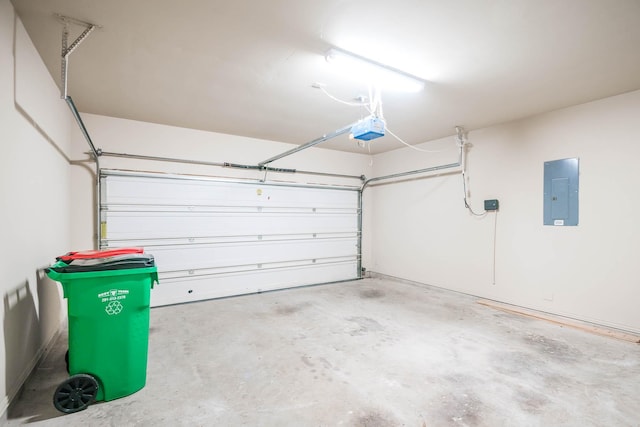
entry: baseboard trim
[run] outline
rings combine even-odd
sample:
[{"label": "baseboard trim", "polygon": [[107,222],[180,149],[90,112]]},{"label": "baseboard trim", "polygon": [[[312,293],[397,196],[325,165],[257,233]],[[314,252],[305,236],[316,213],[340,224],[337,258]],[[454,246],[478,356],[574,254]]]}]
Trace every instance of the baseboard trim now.
[{"label": "baseboard trim", "polygon": [[19,379],[15,385],[11,388],[0,402],[0,420],[6,419],[8,415],[7,411],[13,400],[17,397],[31,375],[35,372],[37,367],[45,358],[51,349],[53,344],[63,331],[64,322],[61,322],[58,326],[57,331],[41,346],[19,377]]},{"label": "baseboard trim", "polygon": [[536,313],[538,318],[545,320],[544,315],[558,319],[557,322],[561,322],[565,325],[570,326],[571,324],[584,325],[583,329],[587,332],[597,330],[599,335],[620,339],[635,343],[639,343],[637,338],[640,336],[640,331],[629,327],[625,325],[620,325],[598,319],[592,319],[581,317],[568,313],[543,311],[537,308],[531,308],[514,304],[504,301],[495,300],[491,299],[486,296],[471,294],[435,285],[415,281],[401,278],[376,272],[368,272],[370,278],[374,279],[376,278],[396,281],[402,283],[417,286],[427,287],[446,291],[479,299],[479,303],[485,306],[489,306],[489,302],[496,305],[492,309],[499,309],[497,305],[504,305],[504,310],[509,306],[511,311],[516,311]]},{"label": "baseboard trim", "polygon": [[482,299],[477,301],[478,304],[491,308],[509,313],[533,318],[559,325],[569,327],[586,332],[607,337],[634,343],[640,343],[640,335],[625,332],[600,325],[597,325],[552,314],[494,301],[490,300]]}]

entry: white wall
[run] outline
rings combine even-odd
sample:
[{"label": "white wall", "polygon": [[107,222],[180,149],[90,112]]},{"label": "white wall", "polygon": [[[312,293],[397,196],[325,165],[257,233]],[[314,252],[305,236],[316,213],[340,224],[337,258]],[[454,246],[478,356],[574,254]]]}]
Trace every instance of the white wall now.
[{"label": "white wall", "polygon": [[70,116],[53,80],[48,73],[8,0],[0,0],[0,129],[2,152],[0,159],[0,269],[2,276],[0,287],[3,303],[0,309],[3,325],[0,342],[0,418],[58,329],[66,314],[59,285],[49,280],[41,269],[48,266],[56,256],[69,249],[70,166],[67,160],[70,144]]},{"label": "white wall", "polygon": [[[269,141],[129,120],[90,114],[82,114],[83,119],[95,146],[103,151],[214,162],[226,162],[253,165],[272,156],[295,147],[295,145]],[[74,167],[72,173],[72,247],[77,248],[91,248],[95,243],[95,172],[93,163]],[[291,168],[308,171],[327,172],[360,176],[371,171],[369,155],[345,153],[313,147],[272,163],[272,167]],[[117,158],[104,156],[100,158],[100,168],[153,171],[256,180],[265,177],[263,172],[197,165]],[[280,174],[269,172],[266,180],[273,180],[312,184],[361,185],[360,180],[300,174]],[[88,145],[79,131],[72,131],[73,158],[87,158]],[[364,257],[370,259],[370,251],[366,249]]]},{"label": "white wall", "polygon": [[[499,198],[501,212],[477,219],[464,210],[461,175],[455,173],[370,188],[365,191],[364,267],[377,272],[632,331],[640,331],[640,321],[633,308],[634,286],[633,240],[639,233],[633,226],[633,209],[640,205],[632,198],[634,182],[633,155],[638,153],[637,137],[633,137],[633,126],[640,107],[640,91],[469,133],[468,178],[470,201],[476,211],[482,211],[482,199]],[[96,146],[106,151],[252,164],[292,147],[287,144],[86,114],[82,115]],[[375,156],[372,169],[369,156],[312,148],[272,164],[276,166],[360,175],[374,176],[457,161],[457,150],[454,136],[420,145],[433,152],[424,153],[403,149]],[[579,156],[581,162],[580,203],[580,225],[576,227],[551,227],[542,225],[543,161]],[[93,164],[72,169],[72,248],[86,248],[94,245]],[[262,174],[221,168],[101,157],[101,167],[159,171],[257,179]],[[269,179],[309,182],[355,184],[352,180],[332,180],[316,176],[268,174]],[[86,158],[87,145],[78,131],[73,130],[73,158]],[[494,285],[494,230],[496,235],[495,280]]]},{"label": "white wall", "polygon": [[[635,223],[635,213],[640,210],[640,199],[634,195],[640,173],[636,167],[640,144],[635,128],[640,112],[640,91],[550,113],[525,120],[471,132],[468,171],[472,206],[479,211],[485,198],[500,198],[501,212],[477,219],[464,210],[460,174],[451,174],[370,188],[365,193],[364,267],[378,272],[629,330],[640,333],[640,318],[635,307],[639,295],[636,241],[640,238],[640,229]],[[94,166],[86,160],[87,146],[72,119],[8,0],[0,0],[0,125],[3,151],[0,157],[0,257],[3,329],[0,344],[0,413],[1,415],[66,317],[59,286],[47,279],[41,272],[60,252],[94,247]],[[87,114],[82,115],[97,147],[107,151],[252,164],[292,147],[286,144]],[[272,166],[372,176],[456,161],[456,150],[453,137],[421,145],[438,153],[417,153],[407,148],[375,156],[372,170],[369,156],[313,148],[276,162]],[[543,161],[577,156],[581,160],[579,227],[551,227],[542,225],[542,183]],[[102,167],[184,173],[255,179],[262,177],[259,172],[102,157]],[[313,183],[354,184],[358,181],[303,175],[269,174],[268,179]],[[496,249],[494,282],[494,223]],[[81,160],[70,167],[68,158]]]},{"label": "white wall", "polygon": [[[638,256],[640,198],[636,196],[640,173],[637,164],[640,153],[640,138],[637,128],[640,111],[640,90],[510,123],[469,132],[468,178],[471,204],[476,211],[483,211],[483,199],[496,198],[500,200],[500,211],[479,219],[469,214],[463,206],[461,174],[456,174],[376,187],[367,191],[366,197],[373,198],[373,211],[364,235],[370,235],[374,247],[372,270],[385,274],[640,333],[637,303],[640,296],[640,272]],[[543,226],[543,162],[570,157],[580,157],[579,227]],[[429,149],[446,149],[445,153],[429,154],[403,149],[374,156],[375,176],[455,160],[454,137],[420,145]],[[496,232],[495,285],[493,278],[494,224]]]}]

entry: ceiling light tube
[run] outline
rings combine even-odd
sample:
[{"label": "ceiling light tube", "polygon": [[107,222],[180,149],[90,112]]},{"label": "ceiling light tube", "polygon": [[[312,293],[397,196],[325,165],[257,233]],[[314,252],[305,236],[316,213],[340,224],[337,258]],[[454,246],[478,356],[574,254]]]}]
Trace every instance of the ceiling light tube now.
[{"label": "ceiling light tube", "polygon": [[337,68],[347,76],[355,80],[378,87],[381,89],[402,92],[419,92],[425,87],[425,80],[398,69],[392,67],[341,49],[333,47],[325,55],[326,60]]}]

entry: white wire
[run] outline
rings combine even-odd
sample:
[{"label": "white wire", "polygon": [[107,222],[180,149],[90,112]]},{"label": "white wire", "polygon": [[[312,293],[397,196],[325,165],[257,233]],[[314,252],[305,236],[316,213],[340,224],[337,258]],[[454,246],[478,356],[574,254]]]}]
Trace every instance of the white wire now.
[{"label": "white wire", "polygon": [[[332,100],[350,106],[364,107],[371,115],[376,116],[376,110],[378,110],[378,115],[382,120],[382,104],[381,95],[379,91],[373,94],[373,88],[369,86],[369,103],[361,102],[351,102],[340,99],[332,95],[322,86],[317,86],[321,91]],[[456,139],[458,147],[463,150],[462,157],[462,174],[464,197],[464,204],[466,209],[473,215],[479,217],[485,217],[489,212],[477,213],[476,214],[468,202],[466,180],[466,174],[465,147],[467,143],[466,138],[459,134]],[[385,125],[385,131],[401,143],[409,148],[419,152],[430,153],[441,153],[447,150],[427,150],[416,147],[406,142]],[[369,154],[371,154],[371,140],[366,143]],[[266,172],[265,177],[266,180]]]},{"label": "white wire", "polygon": [[397,140],[408,147],[416,151],[430,153],[441,153],[447,150],[427,150],[419,148],[409,144],[403,140],[394,133],[386,126],[385,127],[385,131],[389,133],[391,135]]},{"label": "white wire", "polygon": [[[369,103],[363,102],[353,102],[340,99],[331,94],[322,86],[317,87],[328,97],[333,100],[342,104],[350,106],[365,107],[370,114],[383,119],[382,112],[382,105],[381,94],[378,89],[374,95],[373,91],[373,87],[369,85]],[[387,132],[397,140],[406,146],[416,151],[428,153],[441,153],[447,150],[427,150],[416,147],[406,142],[388,128],[385,123],[385,131]],[[370,154],[370,142],[369,140],[368,148]],[[376,110],[378,110],[378,114],[376,116]]]},{"label": "white wire", "polygon": [[465,137],[459,135],[456,139],[459,147],[461,151],[461,168],[463,184],[463,190],[464,204],[471,214],[478,217],[482,217],[486,216],[488,212],[478,213],[474,212],[471,206],[469,205],[467,196],[466,175],[466,146],[468,143]]},{"label": "white wire", "polygon": [[338,98],[329,93],[324,87],[320,86],[318,88],[327,96],[331,99],[337,102],[344,104],[344,105],[361,107],[364,106],[366,107],[369,104],[365,102],[356,102],[346,101]]},{"label": "white wire", "polygon": [[474,212],[472,208],[469,204],[467,199],[467,195],[466,180],[465,170],[463,168],[462,173],[463,184],[464,198],[464,202],[465,206],[469,211],[472,215],[479,217],[484,217],[489,212],[485,211],[482,213],[478,213]]},{"label": "white wire", "polygon": [[[364,107],[371,115],[376,116],[376,110],[378,110],[378,117],[382,118],[382,103],[380,93],[377,90],[374,96],[373,92],[373,88],[369,86],[369,103],[361,102],[351,102],[340,99],[332,95],[322,86],[317,86],[321,91],[332,100],[350,106]],[[479,217],[485,217],[489,212],[476,213],[472,208],[468,202],[466,180],[466,162],[464,158],[465,154],[466,139],[459,134],[456,139],[458,147],[463,150],[462,157],[462,174],[464,197],[464,204],[466,209],[473,215]],[[406,142],[385,125],[385,131],[401,143],[409,148],[419,152],[430,153],[441,153],[447,150],[427,150],[416,147]],[[371,140],[366,143],[369,154],[371,154]],[[494,268],[494,285],[495,283],[495,266]]]},{"label": "white wire", "polygon": [[374,116],[384,120],[382,109],[382,101],[381,92],[379,87],[374,87],[370,84],[369,91],[370,105],[368,111]]},{"label": "white wire", "polygon": [[493,252],[493,285],[497,284],[496,283],[496,262],[497,230],[497,219],[498,213],[496,210],[494,213],[495,216],[494,221]]}]

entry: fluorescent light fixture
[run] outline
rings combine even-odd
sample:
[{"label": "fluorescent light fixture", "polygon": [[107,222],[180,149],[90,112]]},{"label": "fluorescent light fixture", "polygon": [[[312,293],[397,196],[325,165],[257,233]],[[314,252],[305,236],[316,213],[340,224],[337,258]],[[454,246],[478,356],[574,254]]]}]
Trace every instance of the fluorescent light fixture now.
[{"label": "fluorescent light fixture", "polygon": [[381,89],[402,92],[419,92],[425,87],[425,80],[387,65],[371,60],[350,52],[334,47],[329,50],[325,56],[326,60],[341,70],[344,74],[353,79],[368,84],[373,85]]}]

